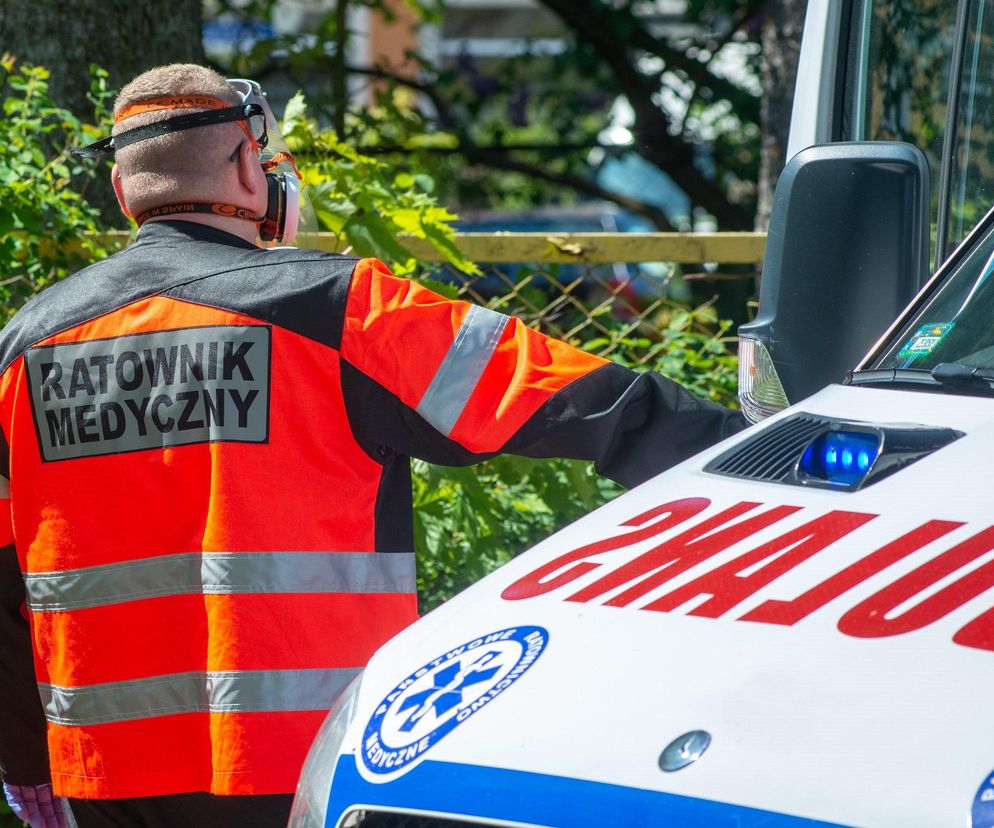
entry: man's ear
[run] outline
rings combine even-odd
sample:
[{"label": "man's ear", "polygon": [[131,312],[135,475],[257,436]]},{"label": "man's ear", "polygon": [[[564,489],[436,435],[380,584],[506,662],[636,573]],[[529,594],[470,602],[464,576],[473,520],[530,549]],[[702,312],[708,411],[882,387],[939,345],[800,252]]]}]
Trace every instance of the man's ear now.
[{"label": "man's ear", "polygon": [[237,168],[239,183],[251,196],[258,196],[266,192],[267,185],[265,175],[260,166],[258,152],[249,141],[245,141],[239,148],[237,156]]},{"label": "man's ear", "polygon": [[123,183],[118,165],[114,163],[111,173],[111,183],[120,208],[124,215],[133,219],[133,215],[126,203],[123,190]]}]

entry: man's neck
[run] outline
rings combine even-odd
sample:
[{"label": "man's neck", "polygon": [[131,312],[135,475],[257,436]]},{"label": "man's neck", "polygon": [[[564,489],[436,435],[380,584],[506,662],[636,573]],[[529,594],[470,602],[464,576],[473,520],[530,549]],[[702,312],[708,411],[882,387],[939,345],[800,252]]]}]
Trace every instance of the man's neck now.
[{"label": "man's neck", "polygon": [[160,221],[181,221],[206,225],[238,237],[249,243],[262,247],[267,246],[259,243],[257,226],[251,222],[242,219],[199,213],[177,213],[148,219],[143,224],[149,224]]}]

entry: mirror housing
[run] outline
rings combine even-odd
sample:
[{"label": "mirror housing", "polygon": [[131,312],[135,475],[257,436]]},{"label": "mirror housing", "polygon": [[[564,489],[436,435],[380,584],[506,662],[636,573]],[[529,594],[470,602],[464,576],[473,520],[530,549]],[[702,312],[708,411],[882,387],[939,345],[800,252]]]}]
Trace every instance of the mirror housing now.
[{"label": "mirror housing", "polygon": [[[921,151],[909,144],[894,142],[852,142],[813,146],[798,153],[785,167],[776,190],[767,240],[758,313],[754,321],[739,328],[739,335],[758,353],[765,349],[788,401],[793,403],[842,378],[858,362],[927,280],[929,273],[929,181],[927,160]],[[750,367],[744,365],[741,377],[749,378]],[[757,419],[773,410],[764,410],[749,417]],[[742,405],[750,413],[745,396]],[[748,391],[740,385],[740,395]]]}]

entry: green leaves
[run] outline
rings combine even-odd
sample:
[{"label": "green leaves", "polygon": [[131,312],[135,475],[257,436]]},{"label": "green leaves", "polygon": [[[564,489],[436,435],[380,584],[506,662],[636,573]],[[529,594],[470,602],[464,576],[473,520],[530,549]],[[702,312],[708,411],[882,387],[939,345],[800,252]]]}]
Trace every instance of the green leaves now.
[{"label": "green leaves", "polygon": [[[0,88],[4,117],[0,119],[0,270],[0,323],[5,322],[24,301],[40,289],[107,252],[84,234],[97,230],[97,214],[69,182],[93,176],[93,171],[84,168],[69,155],[69,148],[83,132],[98,133],[97,127],[86,127],[73,114],[57,106],[48,95],[48,70],[42,67],[18,64],[6,55],[0,62]],[[90,99],[106,114],[106,73],[94,70]]]},{"label": "green leaves", "polygon": [[8,807],[4,798],[0,796],[0,828],[22,828],[23,824],[17,817],[15,817]]},{"label": "green leaves", "polygon": [[288,101],[285,108],[282,122],[283,134],[288,135],[294,134],[299,128],[307,129],[307,106],[302,92],[298,91]]},{"label": "green leaves", "polygon": [[402,273],[410,272],[416,264],[413,254],[399,243],[391,232],[389,224],[390,220],[387,216],[380,216],[374,213],[363,212],[354,214],[343,228],[344,233],[355,252],[364,256],[375,256],[393,264],[396,271]]},{"label": "green leaves", "polygon": [[418,582],[421,610],[425,612],[472,584],[525,549],[613,496],[620,489],[611,482],[597,477],[590,464],[565,460],[538,460],[503,455],[471,469],[434,467],[417,460],[414,464],[415,535],[418,558]]},{"label": "green leaves", "polygon": [[316,121],[309,117],[304,96],[298,92],[288,103],[283,123],[283,133],[292,149],[300,158],[307,188],[320,227],[346,240],[356,255],[380,257],[388,262],[397,274],[412,275],[417,267],[416,256],[403,244],[404,235],[427,241],[453,266],[469,275],[478,273],[477,267],[458,250],[451,223],[457,217],[438,204],[432,194],[435,188],[433,180],[423,172],[415,173],[367,156],[340,140],[333,130],[320,129]]}]

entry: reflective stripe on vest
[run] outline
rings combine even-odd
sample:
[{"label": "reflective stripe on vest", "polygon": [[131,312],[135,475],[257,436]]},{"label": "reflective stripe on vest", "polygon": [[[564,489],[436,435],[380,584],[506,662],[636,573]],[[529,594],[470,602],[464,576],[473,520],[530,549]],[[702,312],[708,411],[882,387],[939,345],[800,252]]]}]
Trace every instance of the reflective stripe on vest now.
[{"label": "reflective stripe on vest", "polygon": [[479,306],[472,306],[463,321],[454,340],[417,407],[417,412],[446,437],[450,434],[486,367],[509,320],[507,316]]},{"label": "reflective stripe on vest", "polygon": [[194,552],[168,555],[55,572],[25,574],[28,608],[37,613],[75,610],[149,598],[188,594],[343,593],[413,593],[416,588],[413,553],[302,552]]},{"label": "reflective stripe on vest", "polygon": [[359,672],[360,668],[338,668],[334,669],[310,669],[192,672],[77,687],[65,687],[48,684],[38,684],[46,717],[51,723],[70,726],[84,726],[186,713],[227,713],[312,711],[329,709],[339,694]]}]

